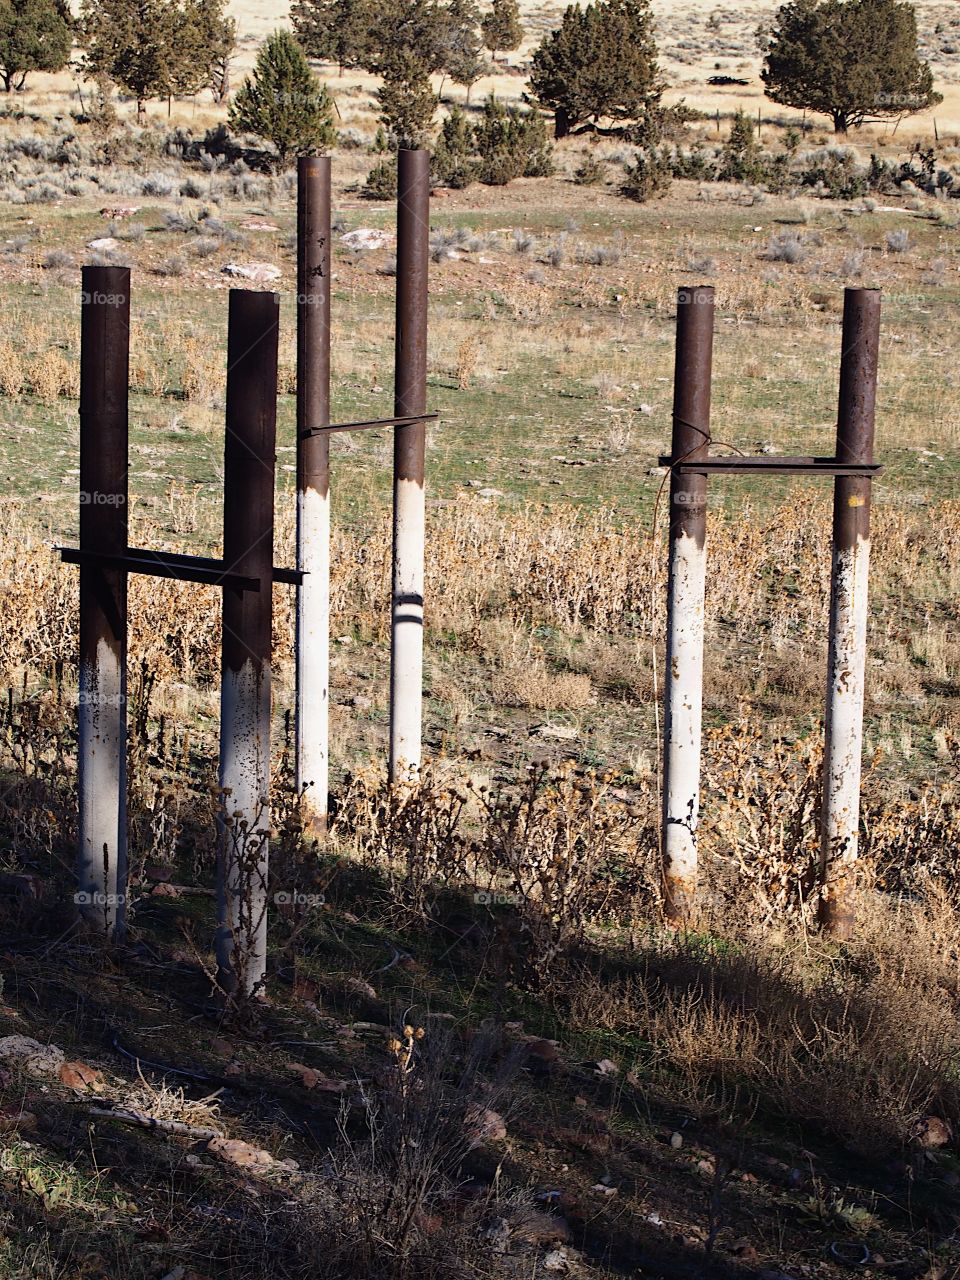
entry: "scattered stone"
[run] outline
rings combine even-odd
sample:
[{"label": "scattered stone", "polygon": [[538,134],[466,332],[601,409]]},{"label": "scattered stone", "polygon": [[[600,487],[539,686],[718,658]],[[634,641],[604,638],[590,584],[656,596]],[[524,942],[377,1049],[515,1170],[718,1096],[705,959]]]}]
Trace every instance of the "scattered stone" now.
[{"label": "scattered stone", "polygon": [[275,232],[281,230],[277,225],[269,222],[248,221],[241,224],[241,229],[258,232]]},{"label": "scattered stone", "polygon": [[675,1150],[681,1149],[683,1145],[683,1137],[681,1133],[676,1131],[671,1134],[670,1143],[671,1147]]},{"label": "scattered stone", "polygon": [[150,892],[150,896],[169,898],[176,898],[180,896],[177,886],[169,883],[161,882],[154,884]]},{"label": "scattered stone", "polygon": [[99,237],[87,243],[87,247],[96,252],[110,253],[118,250],[122,247],[120,241],[113,237]]},{"label": "scattered stone", "polygon": [[66,1057],[58,1046],[52,1044],[44,1045],[32,1038],[20,1035],[12,1035],[0,1039],[0,1060],[17,1063],[29,1074],[35,1076],[56,1076]]},{"label": "scattered stone", "polygon": [[544,1039],[535,1039],[528,1042],[526,1048],[527,1057],[526,1065],[534,1074],[546,1074],[554,1069],[560,1057],[559,1047],[555,1041]]},{"label": "scattered stone", "polygon": [[667,474],[669,470],[669,468],[661,466],[648,468],[646,474],[652,477],[659,476],[663,476]]},{"label": "scattered stone", "polygon": [[604,1058],[597,1062],[594,1066],[594,1074],[601,1076],[606,1076],[617,1075],[619,1072],[619,1068],[612,1060]]},{"label": "scattered stone", "polygon": [[478,497],[485,499],[501,498],[505,496],[503,492],[491,487],[480,488],[478,492]]},{"label": "scattered stone", "polygon": [[224,265],[221,272],[235,278],[239,278],[260,284],[272,283],[282,278],[282,272],[280,268],[272,264],[266,263],[258,263],[240,264],[231,262]]},{"label": "scattered stone", "polygon": [[642,402],[638,407],[638,410],[642,415],[649,416],[655,412],[653,406]]},{"label": "scattered stone", "polygon": [[579,736],[579,729],[574,726],[547,724],[537,726],[530,730],[532,735],[559,741],[573,741]]},{"label": "scattered stone", "polygon": [[468,1134],[476,1145],[485,1142],[496,1142],[504,1140],[507,1135],[507,1128],[501,1115],[493,1110],[476,1105],[472,1105],[467,1110],[465,1116],[465,1127]]},{"label": "scattered stone", "polygon": [[742,1263],[748,1266],[755,1266],[759,1261],[759,1255],[753,1244],[748,1240],[742,1239],[733,1244],[730,1251],[732,1256]]},{"label": "scattered stone", "polygon": [[63,1062],[58,1073],[60,1081],[68,1087],[75,1090],[82,1091],[91,1090],[95,1092],[101,1091],[104,1087],[104,1083],[102,1075],[99,1071],[79,1061]]},{"label": "scattered stone", "polygon": [[244,1168],[265,1169],[272,1167],[275,1162],[274,1157],[268,1152],[241,1140],[216,1137],[210,1139],[206,1148],[209,1152],[225,1162]]},{"label": "scattered stone", "polygon": [[949,1123],[941,1118],[933,1115],[929,1115],[920,1119],[915,1127],[914,1136],[918,1144],[924,1149],[935,1149],[948,1145],[953,1137],[953,1130]]},{"label": "scattered stone", "polygon": [[100,214],[103,218],[115,221],[120,221],[133,216],[141,210],[141,206],[128,204],[124,205],[107,206],[101,209]]},{"label": "scattered stone", "polygon": [[612,1186],[607,1185],[603,1182],[599,1182],[592,1187],[592,1190],[608,1196],[613,1196],[617,1194],[617,1188]]},{"label": "scattered stone", "polygon": [[232,1044],[228,1041],[222,1038],[214,1038],[211,1042],[211,1050],[219,1056],[232,1059],[234,1051]]},{"label": "scattered stone", "polygon": [[394,235],[382,229],[360,228],[342,235],[341,240],[346,247],[357,250],[381,249],[394,242]]},{"label": "scattered stone", "polygon": [[35,1114],[24,1109],[20,1103],[11,1103],[0,1107],[0,1133],[5,1133],[17,1131],[30,1131],[36,1129],[37,1119]]},{"label": "scattered stone", "polygon": [[543,1269],[547,1271],[556,1272],[567,1272],[570,1268],[570,1262],[566,1250],[562,1249],[555,1249],[546,1253],[543,1258]]}]

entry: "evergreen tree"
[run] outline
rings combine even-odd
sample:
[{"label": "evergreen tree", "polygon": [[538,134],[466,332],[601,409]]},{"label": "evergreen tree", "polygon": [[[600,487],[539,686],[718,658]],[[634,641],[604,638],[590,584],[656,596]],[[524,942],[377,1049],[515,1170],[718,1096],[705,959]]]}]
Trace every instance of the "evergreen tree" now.
[{"label": "evergreen tree", "polygon": [[483,53],[484,44],[480,31],[480,13],[476,0],[450,0],[443,14],[444,33],[443,44],[443,71],[449,75],[453,81],[466,89],[468,104],[472,87],[488,68]]},{"label": "evergreen tree", "polygon": [[183,8],[179,11],[175,41],[175,58],[171,78],[171,92],[179,94],[193,94],[205,88],[212,89],[216,98],[222,100],[228,76],[229,62],[236,44],[236,21],[224,13],[225,0],[185,0]]},{"label": "evergreen tree", "polygon": [[0,75],[6,92],[23,87],[27,74],[32,71],[57,71],[63,68],[69,59],[72,45],[72,18],[65,0],[0,0]]},{"label": "evergreen tree", "polygon": [[431,87],[427,66],[412,53],[404,57],[395,50],[383,72],[383,82],[377,94],[381,120],[389,132],[395,147],[419,147],[431,125],[437,104],[437,99]]},{"label": "evergreen tree", "polygon": [[279,166],[284,167],[291,156],[311,153],[331,146],[335,138],[330,96],[312,72],[302,49],[289,31],[278,30],[267,38],[259,52],[253,74],[246,78],[231,107],[229,117],[230,127],[238,131],[252,133],[270,142],[277,150]]},{"label": "evergreen tree", "polygon": [[290,10],[296,36],[308,56],[322,61],[337,63],[341,76],[345,68],[353,68],[364,65],[370,45],[374,14],[372,0],[297,0]]},{"label": "evergreen tree", "polygon": [[918,57],[916,17],[913,5],[902,0],[792,0],[778,10],[772,32],[757,32],[765,60],[762,76],[768,98],[780,104],[820,112],[831,117],[837,134],[868,121],[919,112],[943,100],[934,90],[930,66]]},{"label": "evergreen tree", "polygon": [[554,111],[556,137],[563,137],[578,125],[608,119],[620,121],[641,121],[649,111],[657,110],[663,86],[659,76],[649,0],[597,0],[583,9],[577,3],[566,8],[560,27],[545,37],[533,55],[530,85],[539,104]]},{"label": "evergreen tree", "polygon": [[484,41],[495,61],[497,52],[508,52],[518,48],[523,38],[523,31],[518,0],[492,0],[492,10],[484,17],[481,28]]},{"label": "evergreen tree", "polygon": [[423,71],[428,75],[440,72],[444,66],[447,25],[444,12],[437,0],[383,0],[374,11],[367,48],[361,66],[372,73],[398,80],[405,69]]},{"label": "evergreen tree", "polygon": [[181,14],[174,0],[83,0],[81,8],[81,28],[86,49],[85,66],[91,77],[105,76],[136,99],[138,117],[143,118],[147,99],[166,96],[170,92],[177,60],[176,43]]}]

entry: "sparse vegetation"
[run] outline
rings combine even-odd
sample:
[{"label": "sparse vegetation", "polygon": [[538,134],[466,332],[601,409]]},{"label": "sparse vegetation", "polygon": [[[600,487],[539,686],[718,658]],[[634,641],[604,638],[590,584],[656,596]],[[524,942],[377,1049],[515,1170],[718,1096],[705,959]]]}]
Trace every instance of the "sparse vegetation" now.
[{"label": "sparse vegetation", "polygon": [[[77,536],[78,265],[95,260],[132,265],[130,542],[215,556],[220,548],[226,287],[232,274],[267,266],[282,300],[275,564],[294,563],[295,183],[260,140],[229,131],[217,89],[164,89],[138,107],[126,88],[37,72],[0,113],[0,274],[7,306],[0,356],[5,532],[0,544],[0,930],[0,1162],[3,1280],[99,1275],[140,1280],[580,1277],[765,1275],[840,1280],[853,1271],[948,1280],[956,1268],[960,899],[954,852],[960,843],[958,390],[949,359],[957,328],[955,94],[952,13],[918,6],[918,47],[946,98],[936,112],[854,132],[840,146],[800,112],[760,113],[748,11],[659,10],[656,60],[667,96],[637,119],[585,119],[553,146],[524,96],[526,56],[563,17],[525,9],[523,50],[474,91],[453,76],[450,36],[476,36],[473,7],[422,4],[401,44],[428,47],[436,109],[430,239],[429,439],[425,766],[417,783],[391,789],[385,779],[391,435],[376,430],[332,439],[332,823],[321,848],[303,848],[291,774],[293,591],[275,589],[272,890],[266,998],[232,1010],[211,997],[221,603],[211,588],[130,577],[129,699],[130,936],[110,953],[72,929],[76,827],[77,575],[51,549]],[[850,944],[827,943],[814,920],[825,630],[829,593],[829,490],[786,478],[710,478],[700,917],[680,935],[661,923],[658,833],[667,509],[657,456],[669,444],[676,288],[696,276],[716,285],[713,423],[717,452],[831,454],[843,285],[884,289],[874,504],[858,932]],[[396,10],[368,11],[338,47],[343,5],[297,5],[321,29],[307,51],[335,87],[332,376],[337,418],[368,421],[391,411],[396,147],[407,131],[377,119],[388,66],[357,46]],[[237,59],[248,72],[260,47],[241,3]]]}]

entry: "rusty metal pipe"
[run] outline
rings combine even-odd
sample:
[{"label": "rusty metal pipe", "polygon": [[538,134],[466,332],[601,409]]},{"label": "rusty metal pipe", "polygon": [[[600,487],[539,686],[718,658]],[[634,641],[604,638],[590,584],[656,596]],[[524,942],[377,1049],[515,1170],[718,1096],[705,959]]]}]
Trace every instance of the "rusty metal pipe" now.
[{"label": "rusty metal pipe", "polygon": [[278,294],[231,290],[229,302],[228,357],[224,483],[224,561],[227,571],[259,580],[257,592],[226,585],[223,590],[220,780],[223,802],[218,863],[218,924],[216,944],[219,980],[226,992],[254,993],[265,977],[266,955],[270,761],[272,591],[279,300]]},{"label": "rusty metal pipe", "polygon": [[[695,908],[698,862],[696,835],[699,813],[706,553],[705,548],[707,475],[672,471],[670,485],[668,598],[665,682],[664,767],[662,814],[665,914],[675,924],[689,921]],[[678,290],[675,372],[671,456],[674,463],[706,459],[709,450],[712,355],[714,319],[714,288],[698,286]]]},{"label": "rusty metal pipe", "polygon": [[[421,761],[425,522],[424,478],[426,424],[421,421],[397,427],[394,434],[394,491],[389,774],[392,783],[418,776]],[[426,413],[429,234],[429,152],[401,149],[398,161],[397,281],[395,379],[395,417],[419,416]]]},{"label": "rusty metal pipe", "polygon": [[316,430],[330,424],[330,305],[331,163],[329,157],[309,156],[298,160],[297,444],[297,569],[306,574],[297,593],[296,640],[296,779],[304,834],[310,839],[321,839],[326,834],[329,766],[330,517],[329,476],[329,434]]},{"label": "rusty metal pipe", "polygon": [[[76,900],[86,924],[110,938],[123,935],[126,879],[126,694],[127,580],[125,570],[88,560],[80,566],[79,765],[79,834]],[[128,529],[128,423],[130,272],[127,268],[85,266],[82,273],[80,431],[80,550],[122,557],[126,550]]]},{"label": "rusty metal pipe", "polygon": [[[833,542],[820,860],[821,881],[820,918],[827,931],[838,940],[851,937],[855,926],[856,887],[867,631],[871,480],[869,476],[837,476],[834,487]],[[836,454],[838,462],[869,466],[873,459],[881,300],[879,289],[845,289]]]}]

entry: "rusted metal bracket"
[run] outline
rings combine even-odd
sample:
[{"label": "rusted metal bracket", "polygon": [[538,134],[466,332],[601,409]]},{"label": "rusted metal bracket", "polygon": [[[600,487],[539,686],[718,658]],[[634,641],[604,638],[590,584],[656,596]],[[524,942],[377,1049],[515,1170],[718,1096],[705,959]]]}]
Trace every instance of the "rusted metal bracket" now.
[{"label": "rusted metal bracket", "polygon": [[875,477],[883,471],[882,464],[843,463],[834,457],[792,456],[735,456],[685,461],[673,463],[671,456],[660,456],[659,466],[669,467],[677,474],[705,474],[732,475],[755,474],[785,474],[860,477]]},{"label": "rusted metal bracket", "polygon": [[437,411],[423,414],[401,416],[374,420],[334,424],[305,429],[297,434],[300,440],[309,439],[319,435],[341,432],[359,431],[390,427],[401,427],[414,425],[439,418]]},{"label": "rusted metal bracket", "polygon": [[[57,545],[56,549],[64,563],[77,564],[91,563],[128,572],[241,590],[260,591],[260,579],[227,571],[224,560],[128,547],[125,555],[116,555]],[[297,570],[273,567],[273,582],[296,585],[302,582],[304,574]]]}]

